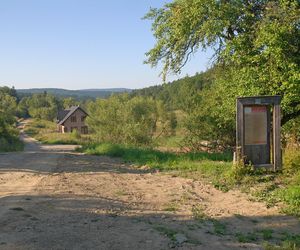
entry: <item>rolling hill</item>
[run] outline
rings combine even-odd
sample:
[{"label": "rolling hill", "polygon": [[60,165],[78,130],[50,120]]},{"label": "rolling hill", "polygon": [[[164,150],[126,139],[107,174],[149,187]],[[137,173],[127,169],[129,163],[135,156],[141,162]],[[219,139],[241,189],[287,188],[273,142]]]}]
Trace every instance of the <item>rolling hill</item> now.
[{"label": "rolling hill", "polygon": [[56,88],[34,88],[30,89],[17,89],[17,92],[19,96],[28,96],[33,94],[42,93],[46,92],[58,97],[72,97],[76,99],[98,98],[106,98],[113,94],[128,92],[128,93],[132,91],[131,89],[121,88],[96,89],[89,89],[75,90],[71,90]]}]

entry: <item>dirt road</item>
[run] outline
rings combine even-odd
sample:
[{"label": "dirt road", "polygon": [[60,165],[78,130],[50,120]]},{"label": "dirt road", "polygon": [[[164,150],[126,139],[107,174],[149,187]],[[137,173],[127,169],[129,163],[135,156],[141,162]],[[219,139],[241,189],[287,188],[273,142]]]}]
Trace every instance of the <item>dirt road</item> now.
[{"label": "dirt road", "polygon": [[75,146],[42,145],[25,136],[26,147],[24,152],[0,154],[0,249],[157,249],[262,249],[263,241],[278,243],[287,234],[300,234],[299,220],[279,214],[276,208],[267,209],[264,204],[249,201],[247,197],[237,191],[224,193],[200,182],[161,173],[157,173],[139,169],[123,163],[119,160],[106,157],[84,155],[72,152]]}]

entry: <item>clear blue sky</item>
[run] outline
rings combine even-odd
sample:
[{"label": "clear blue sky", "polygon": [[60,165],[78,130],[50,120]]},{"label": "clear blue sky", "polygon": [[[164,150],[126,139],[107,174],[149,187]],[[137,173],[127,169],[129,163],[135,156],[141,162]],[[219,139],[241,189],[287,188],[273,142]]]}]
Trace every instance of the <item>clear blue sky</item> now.
[{"label": "clear blue sky", "polygon": [[[49,87],[55,87],[73,89],[122,87],[133,88],[139,88],[152,85],[161,84],[162,80],[159,76],[160,68],[153,68],[142,63],[145,58],[145,52],[152,48],[155,42],[151,32],[151,25],[149,21],[141,20],[150,7],[160,7],[167,1],[161,0],[118,0],[112,1],[90,0],[0,0],[0,85],[14,86],[18,88]],[[186,66],[181,75],[169,76],[167,80],[177,79],[187,74],[191,75],[207,69],[210,52],[196,54]]]}]

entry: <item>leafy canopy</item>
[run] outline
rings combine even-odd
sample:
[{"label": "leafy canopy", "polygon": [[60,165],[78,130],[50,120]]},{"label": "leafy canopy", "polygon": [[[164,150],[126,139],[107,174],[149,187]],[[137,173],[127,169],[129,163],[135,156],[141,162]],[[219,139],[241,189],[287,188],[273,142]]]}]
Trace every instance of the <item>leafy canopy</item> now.
[{"label": "leafy canopy", "polygon": [[195,99],[194,106],[187,107],[185,111],[189,114],[186,126],[192,144],[204,140],[223,142],[227,144],[233,144],[235,123],[235,97],[240,96],[263,95],[282,95],[283,124],[291,124],[300,114],[300,9],[298,0],[175,0],[158,9],[151,9],[144,18],[152,21],[152,30],[156,40],[155,46],[146,54],[147,58],[145,62],[155,67],[160,61],[164,65],[162,73],[164,79],[169,72],[179,73],[191,55],[201,49],[213,48],[214,52],[212,84],[204,91]]}]

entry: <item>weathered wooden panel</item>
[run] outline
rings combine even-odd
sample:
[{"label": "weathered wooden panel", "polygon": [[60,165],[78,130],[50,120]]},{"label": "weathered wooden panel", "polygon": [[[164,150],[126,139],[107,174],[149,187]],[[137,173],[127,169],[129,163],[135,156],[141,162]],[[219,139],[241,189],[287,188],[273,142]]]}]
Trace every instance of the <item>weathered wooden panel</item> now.
[{"label": "weathered wooden panel", "polygon": [[[281,169],[282,163],[280,133],[280,106],[281,96],[255,96],[253,97],[245,97],[237,98],[236,109],[237,113],[236,120],[236,148],[237,160],[245,159],[246,164],[250,162],[257,167],[272,166],[274,170]],[[270,107],[273,106],[273,130],[271,130],[271,114]],[[273,146],[272,155],[272,161],[271,158],[271,132],[273,133],[272,142]],[[257,111],[262,111],[251,115],[249,111],[252,111],[252,108]],[[246,107],[246,115],[245,113],[245,109]]]},{"label": "weathered wooden panel", "polygon": [[244,122],[243,105],[238,99],[237,102],[237,111],[236,128],[237,126],[236,133],[236,140],[237,150],[237,154],[236,156],[238,161],[242,159],[241,158],[244,154],[243,150],[244,148],[244,135],[243,137],[244,131]]},{"label": "weathered wooden panel", "polygon": [[267,144],[267,133],[268,127],[271,125],[268,123],[267,114],[267,106],[262,105],[264,106],[245,106],[244,109],[244,120],[245,120],[244,124],[245,128],[244,127],[245,135],[245,145],[256,145]]},{"label": "weathered wooden panel", "polygon": [[[244,134],[245,138],[244,153],[246,157],[246,162],[255,165],[270,164],[270,126],[271,128],[270,119],[270,107],[264,105],[260,106],[255,105],[250,107],[246,106],[244,109],[245,122],[244,123],[245,128],[244,129],[245,133]],[[248,112],[247,108],[252,108]]]},{"label": "weathered wooden panel", "polygon": [[273,114],[273,150],[274,166],[274,170],[280,170],[282,167],[282,159],[281,142],[281,138],[280,134],[281,128],[281,117],[280,106],[281,105],[278,104],[274,105]]}]

